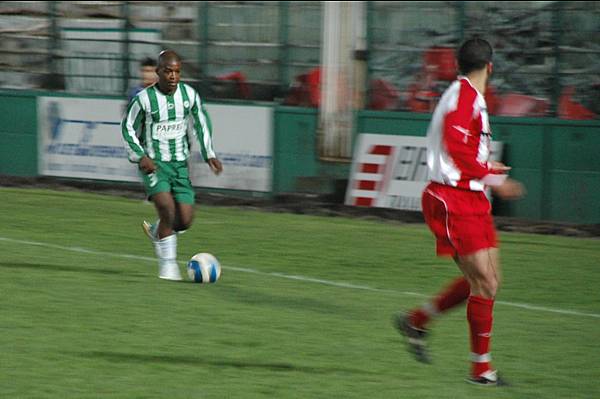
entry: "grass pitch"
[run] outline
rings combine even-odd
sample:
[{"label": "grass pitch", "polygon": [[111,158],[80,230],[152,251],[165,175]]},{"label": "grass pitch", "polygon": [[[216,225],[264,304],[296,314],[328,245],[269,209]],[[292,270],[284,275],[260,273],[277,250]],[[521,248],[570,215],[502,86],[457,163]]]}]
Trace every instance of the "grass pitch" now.
[{"label": "grass pitch", "polygon": [[391,314],[418,305],[458,273],[450,261],[434,257],[434,240],[424,225],[408,225],[345,218],[315,217],[232,208],[198,206],[194,226],[179,238],[179,259],[183,272],[184,262],[196,252],[213,252],[224,266],[221,281],[212,285],[167,282],[156,278],[157,266],[151,245],[140,229],[140,220],[156,218],[152,205],[136,200],[74,192],[0,188],[0,398],[417,398],[600,398],[600,240],[507,233],[500,234],[504,284],[496,300],[493,348],[494,363],[513,386],[506,388],[476,387],[463,382],[468,372],[468,337],[464,306],[433,323],[430,344],[434,364],[427,366],[415,362],[406,351],[402,339],[390,325]]}]

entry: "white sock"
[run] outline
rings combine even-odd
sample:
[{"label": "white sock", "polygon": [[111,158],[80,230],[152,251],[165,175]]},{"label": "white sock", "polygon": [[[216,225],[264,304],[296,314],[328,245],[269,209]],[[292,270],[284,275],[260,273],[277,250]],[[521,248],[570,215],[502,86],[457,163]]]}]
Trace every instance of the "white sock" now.
[{"label": "white sock", "polygon": [[177,241],[177,234],[172,234],[172,235],[165,237],[154,242],[155,248],[155,252],[159,260],[159,265],[162,266],[167,264],[176,263]]},{"label": "white sock", "polygon": [[427,302],[422,305],[421,310],[431,318],[436,317],[438,316],[440,312],[437,309],[434,303],[432,302]]}]

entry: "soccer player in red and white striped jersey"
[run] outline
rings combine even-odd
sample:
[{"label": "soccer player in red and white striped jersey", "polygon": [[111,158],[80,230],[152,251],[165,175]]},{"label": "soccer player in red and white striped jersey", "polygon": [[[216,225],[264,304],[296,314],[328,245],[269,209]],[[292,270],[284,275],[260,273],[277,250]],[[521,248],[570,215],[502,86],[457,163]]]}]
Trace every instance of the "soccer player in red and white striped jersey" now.
[{"label": "soccer player in red and white striped jersey", "polygon": [[484,192],[488,186],[502,199],[516,199],[523,195],[524,189],[520,183],[508,177],[506,173],[510,168],[499,162],[489,161],[491,132],[484,96],[488,80],[493,70],[492,57],[492,48],[488,42],[478,37],[465,42],[458,50],[457,61],[461,74],[443,94],[433,114],[428,131],[428,164],[430,180],[422,195],[422,207],[425,220],[436,238],[436,251],[439,256],[451,256],[463,274],[425,305],[404,315],[398,315],[396,322],[399,329],[408,339],[409,347],[419,361],[429,361],[424,345],[428,324],[433,317],[467,301],[467,318],[470,330],[471,358],[471,374],[467,381],[481,385],[498,385],[502,384],[491,364],[490,342],[492,331],[492,314],[494,301],[500,282],[500,270],[496,234],[491,214],[491,205]]}]

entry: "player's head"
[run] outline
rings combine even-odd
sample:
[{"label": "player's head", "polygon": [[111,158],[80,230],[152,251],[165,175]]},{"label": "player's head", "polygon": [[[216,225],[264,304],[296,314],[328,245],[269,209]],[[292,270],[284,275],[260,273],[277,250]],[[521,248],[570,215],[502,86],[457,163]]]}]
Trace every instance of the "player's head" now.
[{"label": "player's head", "polygon": [[143,87],[147,87],[155,83],[158,78],[156,74],[156,67],[157,65],[155,60],[149,57],[145,57],[140,63],[140,76],[142,83]]},{"label": "player's head", "polygon": [[158,57],[158,65],[156,69],[156,72],[158,76],[158,84],[161,91],[167,94],[171,94],[175,92],[180,79],[181,60],[177,53],[172,50],[163,50]]},{"label": "player's head", "polygon": [[486,40],[476,37],[464,42],[460,47],[457,54],[457,60],[459,69],[461,74],[465,75],[486,69],[489,75],[491,75],[492,69],[492,59],[493,51],[491,45]]}]

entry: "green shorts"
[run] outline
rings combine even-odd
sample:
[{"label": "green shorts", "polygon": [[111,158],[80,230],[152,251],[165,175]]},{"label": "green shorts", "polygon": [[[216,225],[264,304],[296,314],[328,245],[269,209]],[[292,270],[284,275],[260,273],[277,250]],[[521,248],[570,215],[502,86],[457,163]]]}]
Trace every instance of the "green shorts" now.
[{"label": "green shorts", "polygon": [[141,173],[147,196],[150,198],[155,194],[162,192],[171,192],[176,202],[187,204],[194,204],[195,200],[195,192],[191,184],[187,165],[187,161],[162,162],[153,160],[157,168],[155,172],[149,175]]}]

